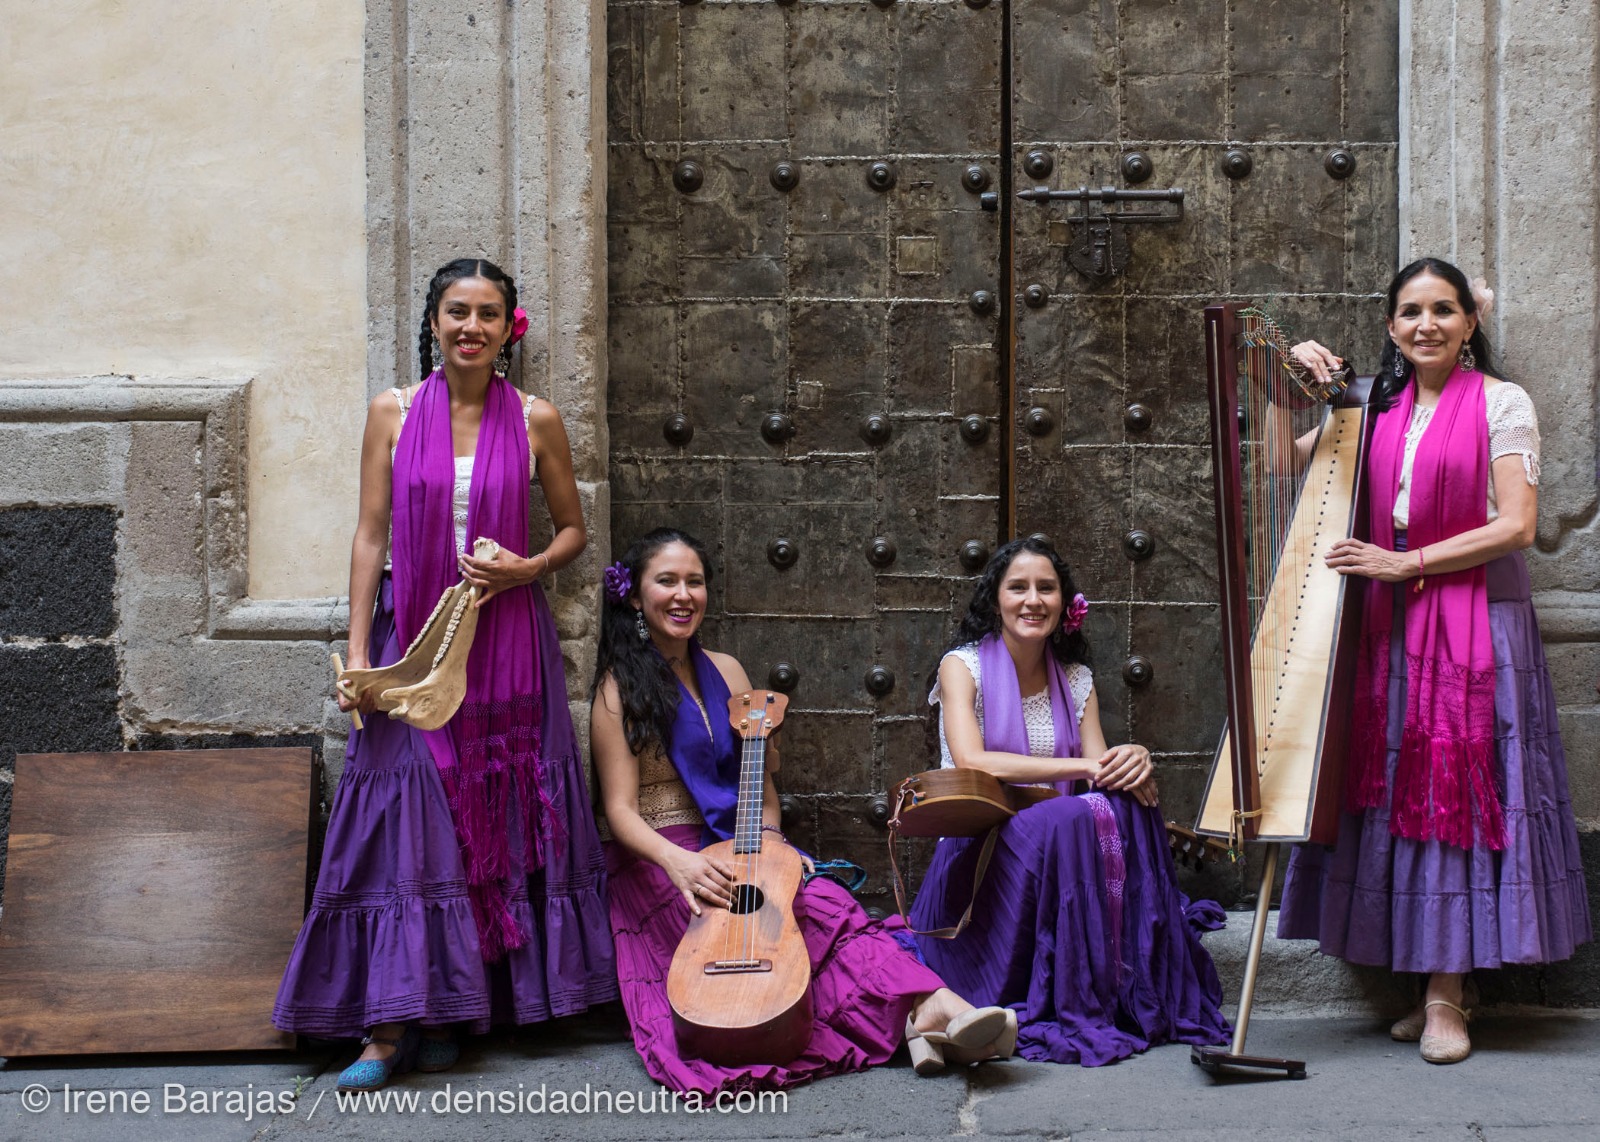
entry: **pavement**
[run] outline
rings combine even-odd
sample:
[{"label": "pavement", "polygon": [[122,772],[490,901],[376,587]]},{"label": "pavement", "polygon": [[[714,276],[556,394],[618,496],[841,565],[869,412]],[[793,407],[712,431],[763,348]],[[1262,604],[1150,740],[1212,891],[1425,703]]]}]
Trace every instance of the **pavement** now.
[{"label": "pavement", "polygon": [[620,1011],[612,1006],[591,1015],[468,1042],[460,1064],[449,1074],[406,1074],[381,1093],[388,1099],[342,1104],[333,1091],[339,1069],[355,1056],[354,1045],[330,1044],[295,1054],[126,1056],[10,1060],[0,1067],[0,1141],[95,1142],[99,1139],[261,1141],[284,1139],[606,1140],[853,1139],[957,1137],[1179,1142],[1241,1138],[1337,1140],[1414,1139],[1423,1142],[1540,1142],[1600,1138],[1600,1013],[1495,1010],[1473,1022],[1474,1054],[1463,1064],[1444,1068],[1422,1062],[1414,1045],[1392,1043],[1381,1017],[1255,1017],[1247,1044],[1251,1053],[1304,1059],[1308,1078],[1212,1079],[1190,1063],[1187,1047],[1168,1046],[1099,1070],[1013,1060],[918,1078],[903,1055],[866,1073],[829,1078],[776,1099],[695,1113],[649,1081],[632,1048]]}]

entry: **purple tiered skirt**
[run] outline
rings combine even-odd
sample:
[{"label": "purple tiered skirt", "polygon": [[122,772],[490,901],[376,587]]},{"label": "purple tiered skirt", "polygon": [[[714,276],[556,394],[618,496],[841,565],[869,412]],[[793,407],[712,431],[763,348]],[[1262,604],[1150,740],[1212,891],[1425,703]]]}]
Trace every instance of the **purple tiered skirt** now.
[{"label": "purple tiered skirt", "polygon": [[[1353,962],[1418,973],[1454,973],[1518,963],[1562,961],[1591,936],[1590,916],[1554,695],[1534,612],[1525,561],[1519,551],[1487,563],[1489,618],[1496,670],[1496,779],[1505,815],[1506,847],[1500,851],[1410,840],[1390,834],[1388,804],[1342,817],[1335,846],[1302,845],[1292,855],[1284,887],[1278,934],[1283,939],[1318,939],[1321,952]],[[1392,789],[1405,705],[1404,590],[1395,590],[1395,634],[1390,654],[1387,788]]]},{"label": "purple tiered skirt", "polygon": [[[916,997],[943,987],[944,983],[865,913],[846,889],[824,876],[809,881],[796,895],[793,909],[811,961],[814,1026],[809,1044],[799,1057],[784,1065],[722,1067],[682,1056],[677,1046],[665,987],[670,963],[691,919],[687,904],[661,867],[632,855],[617,842],[608,842],[609,890],[621,992],[636,1047],[650,1077],[674,1090],[712,1096],[715,1092],[786,1088],[834,1074],[859,1071],[888,1060],[903,1040],[907,1016]],[[694,852],[700,848],[701,828],[679,825],[659,830],[666,839]]]},{"label": "purple tiered skirt", "polygon": [[[1228,1038],[1219,979],[1198,933],[1222,926],[1223,912],[1213,902],[1190,903],[1177,886],[1162,815],[1126,795],[1059,796],[1023,811],[1002,827],[968,928],[952,940],[917,937],[925,961],[958,993],[977,1005],[1002,1004],[1018,1010],[1018,1053],[1028,1059],[1099,1067],[1161,1043],[1217,1044]],[[970,901],[981,839],[941,838],[910,915],[914,927],[923,931],[953,925]]]},{"label": "purple tiered skirt", "polygon": [[[331,1038],[357,1037],[379,1023],[464,1024],[475,1034],[494,1024],[524,1024],[572,1014],[617,997],[612,943],[606,906],[604,864],[569,713],[558,636],[541,588],[534,584],[534,607],[544,684],[542,782],[562,826],[563,843],[546,844],[545,864],[512,876],[506,893],[526,943],[492,965],[483,962],[452,817],[437,768],[420,731],[380,713],[365,717],[365,730],[353,730],[330,815],[316,889],[280,986],[272,1021],[284,1031]],[[384,666],[404,653],[394,626],[391,583],[385,575],[371,635],[372,662]],[[508,813],[513,859],[522,852],[522,806],[512,805]]]}]

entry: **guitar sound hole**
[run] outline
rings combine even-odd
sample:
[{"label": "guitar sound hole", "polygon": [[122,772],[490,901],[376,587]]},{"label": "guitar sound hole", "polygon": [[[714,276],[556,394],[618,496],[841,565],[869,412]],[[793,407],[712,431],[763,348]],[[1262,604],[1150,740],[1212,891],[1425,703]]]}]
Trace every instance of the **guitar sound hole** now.
[{"label": "guitar sound hole", "polygon": [[757,886],[748,884],[736,884],[733,889],[729,911],[735,914],[747,914],[757,911],[764,905],[765,899],[763,891]]}]

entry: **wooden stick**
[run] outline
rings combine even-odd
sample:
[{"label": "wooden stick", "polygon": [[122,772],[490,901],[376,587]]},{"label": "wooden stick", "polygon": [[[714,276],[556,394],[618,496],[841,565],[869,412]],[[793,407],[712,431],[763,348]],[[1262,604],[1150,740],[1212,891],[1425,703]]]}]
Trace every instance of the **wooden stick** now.
[{"label": "wooden stick", "polygon": [[[359,730],[364,729],[363,719],[358,708],[353,708],[350,712],[354,727]],[[336,678],[344,672],[341,656],[335,651],[331,656],[332,663],[336,673]]]}]

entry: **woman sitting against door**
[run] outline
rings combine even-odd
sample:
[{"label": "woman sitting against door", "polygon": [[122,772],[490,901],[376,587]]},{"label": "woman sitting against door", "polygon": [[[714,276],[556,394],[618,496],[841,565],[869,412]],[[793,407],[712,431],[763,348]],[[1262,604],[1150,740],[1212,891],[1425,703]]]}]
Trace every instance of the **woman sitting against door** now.
[{"label": "woman sitting against door", "polygon": [[[729,655],[703,650],[695,636],[704,620],[711,569],[702,543],[680,530],[656,529],[638,541],[606,572],[601,635],[592,705],[591,740],[606,821],[611,913],[621,991],[637,1048],[651,1077],[675,1090],[710,1095],[726,1089],[781,1088],[886,1062],[907,1037],[918,1074],[937,1072],[945,1062],[1010,1055],[1016,1026],[1013,1014],[994,1008],[976,1011],[863,912],[847,891],[826,877],[812,879],[795,895],[794,910],[810,960],[814,1026],[806,1049],[788,1063],[724,1067],[684,1056],[677,1044],[665,984],[670,963],[693,914],[731,904],[734,868],[700,850],[732,835],[740,772],[739,740],[728,722],[728,698],[752,688],[743,667]],[[783,843],[775,788],[776,752],[769,746],[763,795],[765,845]]]},{"label": "woman sitting against door", "polygon": [[[1216,1045],[1227,1038],[1220,984],[1197,929],[1218,926],[1221,911],[1207,901],[1192,905],[1177,887],[1149,751],[1137,744],[1106,746],[1081,623],[1088,607],[1058,553],[1039,539],[1024,537],[1000,547],[983,572],[928,701],[939,708],[941,765],[979,768],[1008,783],[1055,785],[1064,794],[1023,811],[1001,828],[967,928],[952,940],[918,936],[925,961],[956,990],[979,1003],[1007,1005],[1019,1014],[1018,1054],[1029,1059],[1102,1066],[1166,1041]],[[912,923],[921,932],[952,924],[972,900],[981,839],[941,838],[912,911]]]}]

